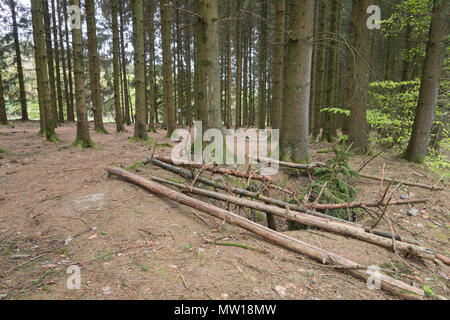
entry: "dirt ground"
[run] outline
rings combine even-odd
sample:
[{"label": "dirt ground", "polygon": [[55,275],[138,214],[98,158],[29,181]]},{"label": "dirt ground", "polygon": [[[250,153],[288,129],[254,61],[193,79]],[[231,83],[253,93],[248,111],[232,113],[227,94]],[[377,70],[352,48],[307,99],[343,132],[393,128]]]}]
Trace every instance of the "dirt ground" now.
[{"label": "dirt ground", "polygon": [[[0,154],[0,299],[397,299],[381,290],[369,290],[365,283],[347,274],[319,264],[315,261],[270,244],[258,237],[189,208],[153,195],[135,186],[115,178],[108,178],[104,168],[110,164],[125,168],[153,153],[153,142],[131,142],[132,127],[125,133],[116,133],[114,124],[105,125],[110,134],[91,132],[96,148],[83,150],[72,146],[75,136],[76,124],[64,124],[56,129],[60,143],[45,142],[38,134],[39,122],[14,122],[8,126],[0,126],[0,146],[8,152]],[[434,293],[449,297],[448,267],[411,258],[400,257],[385,249],[357,240],[313,229],[285,232],[291,236],[353,260],[362,265],[376,265],[391,271],[391,275],[416,286],[428,288]],[[436,192],[412,187],[400,187],[395,197],[430,197],[429,203],[416,205],[418,216],[407,216],[410,206],[392,207],[388,212],[400,234],[419,240],[423,245],[448,256],[450,191],[442,181],[445,191]],[[409,163],[390,153],[384,153],[364,169],[366,174],[380,175],[382,164],[386,164],[386,175],[434,185],[438,179],[423,166]],[[379,182],[359,178],[357,184],[360,199],[375,200],[379,191]],[[75,264],[81,266],[81,286],[79,290],[67,289],[67,267]],[[149,135],[161,145],[156,148],[156,154],[169,155],[171,150],[163,130]],[[172,175],[155,166],[138,166],[134,171],[143,176],[155,175],[168,178]],[[326,143],[312,144],[312,159],[323,160],[328,156],[317,152],[330,146]],[[209,243],[207,239],[248,245],[255,250]],[[287,182],[291,189],[308,182],[307,178],[291,178]],[[364,157],[352,158],[352,168],[358,168]],[[382,223],[379,228],[389,232],[388,226]],[[363,217],[361,223],[372,221],[370,217]],[[287,180],[279,174],[278,181]]]}]

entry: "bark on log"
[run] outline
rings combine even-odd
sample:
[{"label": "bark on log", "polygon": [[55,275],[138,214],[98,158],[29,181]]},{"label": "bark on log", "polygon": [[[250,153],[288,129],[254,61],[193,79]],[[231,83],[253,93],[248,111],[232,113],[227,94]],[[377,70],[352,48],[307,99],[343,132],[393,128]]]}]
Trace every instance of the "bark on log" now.
[{"label": "bark on log", "polygon": [[150,181],[122,169],[112,167],[108,167],[106,171],[155,194],[166,197],[172,200],[211,215],[256,234],[265,239],[277,245],[281,246],[297,253],[305,255],[322,263],[326,264],[349,267],[344,270],[356,277],[366,281],[370,278],[375,278],[379,279],[381,288],[393,294],[406,299],[424,299],[425,295],[424,291],[418,288],[411,286],[404,282],[392,278],[386,275],[382,274],[375,276],[368,273],[367,270],[353,269],[350,268],[359,266],[357,263],[335,254],[303,242],[267,228],[233,213],[173,190],[155,182]]},{"label": "bark on log", "polygon": [[[435,186],[435,185],[432,186],[420,183],[418,183],[406,182],[395,179],[391,179],[385,178],[383,180],[388,183],[390,182],[395,183],[401,183],[404,185],[409,186],[422,188],[432,190],[443,190],[443,188]],[[359,176],[365,178],[373,180],[381,180],[381,178],[380,177],[363,174],[360,173]]]},{"label": "bark on log", "polygon": [[165,163],[173,165],[178,165],[183,167],[187,167],[199,169],[204,169],[210,172],[225,175],[230,175],[238,177],[248,179],[251,175],[251,179],[260,181],[271,182],[272,178],[269,176],[265,176],[257,174],[254,174],[238,170],[233,170],[212,165],[205,165],[187,162],[175,163],[169,158],[164,157],[160,156],[154,156],[154,158]]},{"label": "bark on log", "polygon": [[326,163],[320,162],[314,162],[307,164],[301,164],[289,162],[281,161],[265,157],[258,157],[257,161],[261,163],[275,163],[282,167],[301,169],[306,170],[315,168],[320,167],[327,167]]},{"label": "bark on log", "polygon": [[[275,205],[284,209],[287,207],[291,210],[305,213],[311,215],[336,221],[342,223],[363,228],[365,232],[367,232],[391,239],[393,237],[390,233],[374,229],[373,230],[365,226],[321,213],[316,211],[303,208],[295,204],[285,202],[262,195],[258,193],[243,189],[232,187],[234,186],[229,186],[229,190],[236,194],[261,201],[265,203]],[[150,157],[145,157],[146,159],[145,164],[151,163],[164,169],[177,174],[188,179],[195,179],[194,175],[190,172],[155,159]],[[196,180],[197,182],[222,190],[228,190],[223,184],[199,176]],[[399,236],[395,236],[395,240],[403,241],[409,243],[418,244],[418,242],[412,239],[407,239]]]},{"label": "bark on log", "polygon": [[425,203],[429,201],[429,199],[412,199],[410,200],[405,200],[391,201],[388,203],[383,201],[383,202],[378,201],[376,202],[355,202],[336,204],[318,204],[320,203],[315,204],[313,203],[309,204],[305,204],[305,207],[314,208],[312,209],[321,210],[346,209],[366,207],[383,207],[387,205],[391,206],[392,205],[417,204],[415,203]]},{"label": "bark on log", "polygon": [[[328,219],[316,217],[303,213],[284,209],[237,197],[207,190],[199,188],[191,187],[180,184],[156,177],[150,177],[155,181],[176,187],[186,192],[234,204],[240,206],[249,208],[271,214],[312,227],[316,227],[327,231],[361,240],[393,250],[393,240],[389,239],[365,232],[364,229],[332,221]],[[429,249],[395,240],[395,246],[398,251],[406,254],[419,256],[432,261],[437,258],[435,253]]]}]

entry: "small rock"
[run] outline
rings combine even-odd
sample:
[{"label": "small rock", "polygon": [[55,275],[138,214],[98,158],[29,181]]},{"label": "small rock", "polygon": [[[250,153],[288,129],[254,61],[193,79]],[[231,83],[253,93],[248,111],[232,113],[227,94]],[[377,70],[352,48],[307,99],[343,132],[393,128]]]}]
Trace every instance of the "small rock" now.
[{"label": "small rock", "polygon": [[0,300],[1,300],[7,297],[9,295],[7,294],[0,294]]},{"label": "small rock", "polygon": [[225,300],[228,299],[229,295],[225,293],[222,293],[221,296],[221,298]]},{"label": "small rock", "polygon": [[413,208],[412,208],[408,210],[407,213],[408,216],[417,216],[419,212],[417,209]]},{"label": "small rock", "polygon": [[399,196],[401,197],[400,198],[404,200],[405,199],[407,199],[407,195],[403,194]]},{"label": "small rock", "polygon": [[102,290],[104,295],[108,295],[111,294],[111,289],[108,287],[104,287]]},{"label": "small rock", "polygon": [[89,237],[87,238],[90,240],[97,238],[97,234],[94,234]]}]

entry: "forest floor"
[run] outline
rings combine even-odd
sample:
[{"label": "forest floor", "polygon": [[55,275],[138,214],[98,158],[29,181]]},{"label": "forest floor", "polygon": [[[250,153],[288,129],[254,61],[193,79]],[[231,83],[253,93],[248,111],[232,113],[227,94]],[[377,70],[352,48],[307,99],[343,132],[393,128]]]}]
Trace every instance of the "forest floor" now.
[{"label": "forest floor", "polygon": [[[76,124],[64,124],[56,129],[60,143],[45,142],[38,134],[39,122],[12,122],[12,126],[0,126],[0,146],[8,152],[0,154],[0,298],[7,299],[397,299],[381,290],[369,290],[366,283],[346,274],[268,243],[256,236],[186,207],[151,194],[135,186],[115,178],[108,178],[104,168],[110,164],[125,168],[153,153],[153,142],[131,142],[132,127],[125,133],[116,133],[114,124],[105,125],[110,134],[92,133],[96,148],[82,150],[73,146]],[[392,275],[411,284],[432,289],[434,293],[449,297],[449,267],[415,259],[400,257],[385,249],[357,240],[313,229],[285,232],[292,236],[365,265],[377,265],[392,271]],[[430,203],[417,205],[418,216],[407,216],[408,206],[391,208],[389,212],[400,234],[419,240],[423,245],[448,256],[450,193],[444,184],[444,191],[431,191],[412,187],[399,189],[395,197],[431,197]],[[438,178],[421,165],[409,163],[387,151],[363,169],[366,174],[379,175],[384,162],[386,175],[434,185]],[[358,178],[357,185],[360,199],[376,200],[379,190],[379,182]],[[81,266],[81,289],[71,291],[67,286],[67,267],[77,263]],[[162,145],[156,148],[156,154],[169,155],[171,150],[162,130],[149,136]],[[141,176],[157,175],[166,178],[172,175],[156,167],[150,165],[134,169]],[[311,143],[313,160],[325,160],[328,155],[316,152],[331,147],[326,143]],[[281,173],[275,178],[286,182],[293,189],[308,182],[308,177],[286,179]],[[221,239],[222,242],[245,244],[256,250],[207,243],[206,239]],[[356,156],[350,161],[353,168],[359,167],[364,157]],[[378,228],[390,231],[384,223]]]}]

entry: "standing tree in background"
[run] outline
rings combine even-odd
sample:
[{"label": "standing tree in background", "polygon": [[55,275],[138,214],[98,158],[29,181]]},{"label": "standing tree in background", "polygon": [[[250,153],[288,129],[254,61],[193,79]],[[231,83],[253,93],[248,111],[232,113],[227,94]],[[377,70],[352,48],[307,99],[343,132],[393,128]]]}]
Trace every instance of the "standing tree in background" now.
[{"label": "standing tree in background", "polygon": [[118,6],[120,22],[120,49],[121,53],[122,75],[123,87],[124,113],[124,120],[128,126],[131,124],[130,110],[129,91],[128,85],[127,66],[127,62],[125,48],[124,30],[125,24],[124,26],[123,11],[123,1],[118,0]]},{"label": "standing tree in background", "polygon": [[51,0],[52,14],[52,21],[53,41],[55,57],[55,61],[56,83],[57,103],[58,107],[58,121],[63,124],[64,120],[63,101],[61,84],[60,63],[59,47],[58,40],[58,34],[56,22],[56,11],[55,0]]},{"label": "standing tree in background", "polygon": [[[66,107],[67,115],[69,112],[70,102],[69,91],[67,73],[66,64],[66,60],[64,43],[63,28],[62,30],[63,22],[63,15],[60,14],[59,17],[58,21],[58,25],[59,45],[61,50],[61,54],[62,68],[63,74],[64,92]],[[56,12],[61,12],[60,9],[60,2],[56,0]],[[64,116],[64,114],[62,118],[63,120]]]},{"label": "standing tree in background", "polygon": [[111,0],[111,19],[112,23],[113,45],[113,72],[114,94],[114,100],[115,120],[116,128],[117,132],[121,132],[125,131],[120,99],[121,95],[120,84],[120,47],[118,21],[118,0]]},{"label": "standing tree in background", "polygon": [[16,5],[15,0],[9,0],[9,6],[11,11],[14,42],[15,51],[16,55],[16,61],[18,77],[20,94],[21,112],[21,121],[25,121],[29,120],[27,109],[27,103],[25,90],[23,69],[22,64],[22,60],[20,48],[20,44],[19,40],[17,18],[16,9]]},{"label": "standing tree in background", "polygon": [[231,51],[232,43],[232,17],[231,19],[232,11],[232,0],[227,0],[227,14],[228,18],[226,36],[227,40],[226,42],[227,48],[226,52],[227,60],[226,66],[227,64],[226,88],[226,125],[227,129],[230,129],[232,125],[232,116],[231,112],[232,106],[232,49]]},{"label": "standing tree in background", "polygon": [[283,75],[285,48],[285,14],[286,0],[275,1],[276,9],[276,15],[274,49],[274,70],[273,91],[272,114],[271,116],[273,129],[280,129],[282,124],[283,93]]},{"label": "standing tree in background", "polygon": [[32,0],[31,5],[33,32],[35,59],[35,64],[38,89],[38,97],[40,109],[41,129],[41,133],[46,135],[46,139],[50,141],[57,142],[56,132],[55,134],[56,119],[51,106],[48,72],[47,67],[47,53],[45,39],[43,19],[44,11],[43,0]]},{"label": "standing tree in background", "polygon": [[[76,28],[72,28],[73,54],[74,67],[75,89],[76,110],[77,118],[77,132],[76,139],[74,143],[75,145],[79,145],[84,148],[87,147],[94,147],[93,143],[90,137],[86,105],[86,93],[84,72],[83,57],[84,59],[81,29]],[[80,6],[80,0],[71,0],[70,3],[73,6]]]},{"label": "standing tree in background", "polygon": [[135,119],[135,124],[134,139],[147,139],[146,114],[145,102],[146,104],[145,95],[145,60],[144,35],[143,0],[133,0],[133,32],[134,46],[135,78],[135,110],[136,114]]},{"label": "standing tree in background", "polygon": [[174,97],[171,60],[171,35],[170,31],[171,21],[171,15],[170,0],[160,0],[161,22],[162,51],[163,59],[163,108],[164,124],[167,129],[167,136],[170,137],[172,133],[176,128]]},{"label": "standing tree in background", "polygon": [[2,69],[0,67],[0,124],[6,125],[8,123],[7,118],[5,101],[4,96],[3,81],[2,77],[1,72]]},{"label": "standing tree in background", "polygon": [[203,128],[213,128],[222,129],[222,122],[220,100],[220,81],[218,29],[219,19],[218,0],[197,0],[197,12],[198,16],[197,25],[198,55],[198,100],[197,113],[198,117],[203,123]]},{"label": "standing tree in background", "polygon": [[348,142],[356,152],[361,153],[365,151],[367,143],[367,128],[366,111],[368,100],[369,78],[369,69],[367,59],[370,53],[370,32],[366,25],[367,19],[367,15],[366,10],[370,4],[370,0],[354,0],[351,16],[350,37],[351,43],[356,50],[348,53],[347,58],[347,85],[344,105],[350,110],[350,114],[346,120],[347,124],[346,127],[348,135]]},{"label": "standing tree in background", "polygon": [[242,123],[242,23],[241,12],[242,4],[242,0],[237,0],[237,12],[238,18],[237,16],[236,35],[236,122],[235,124],[236,128],[241,127]]},{"label": "standing tree in background", "polygon": [[95,21],[95,7],[94,0],[85,0],[86,18],[87,22],[88,42],[89,66],[90,84],[91,90],[92,108],[94,115],[94,131],[106,133],[103,123],[103,118],[102,101],[100,79],[100,65],[99,56],[97,50],[96,19]]},{"label": "standing tree in background", "polygon": [[155,94],[156,96],[155,77],[155,39],[154,16],[155,8],[152,0],[147,0],[148,16],[147,22],[147,26],[146,30],[148,35],[149,60],[148,73],[149,95],[148,104],[149,102],[149,115],[148,132],[155,132],[154,124],[157,122],[158,113],[157,112]]},{"label": "standing tree in background", "polygon": [[266,125],[266,120],[267,116],[266,112],[267,96],[266,98],[267,75],[266,69],[267,57],[267,5],[266,1],[260,2],[261,8],[260,27],[258,60],[259,66],[259,71],[258,102],[259,120],[258,124],[260,129],[265,129]]},{"label": "standing tree in background", "polygon": [[427,154],[430,138],[430,134],[434,119],[441,78],[442,63],[446,47],[446,39],[448,36],[448,18],[450,7],[450,2],[445,0],[434,0],[432,16],[429,32],[425,59],[422,72],[421,84],[419,92],[419,97],[411,137],[405,155],[406,159],[410,161],[422,162]]},{"label": "standing tree in background", "polygon": [[[50,12],[48,2],[48,0],[43,0],[44,10],[43,12],[44,16],[44,25],[45,37],[47,54],[47,58],[49,81],[51,102],[51,109],[54,115],[56,122],[58,118],[58,111],[57,100],[55,75],[54,60],[52,42],[51,31]],[[58,124],[55,122],[55,126]]]},{"label": "standing tree in background", "polygon": [[282,125],[280,138],[281,156],[283,160],[295,162],[301,162],[305,163],[309,161],[309,146],[308,142],[309,128],[309,110],[310,88],[312,53],[312,41],[314,22],[314,1],[295,1],[290,12],[290,31],[287,39],[286,56],[284,76],[285,82],[283,97]]},{"label": "standing tree in background", "polygon": [[191,127],[193,123],[192,96],[192,86],[191,82],[192,78],[191,61],[191,28],[190,23],[191,21],[189,16],[187,16],[186,19],[185,35],[184,40],[185,40],[186,60],[186,79],[185,84],[186,84],[185,88],[186,92],[186,110],[187,114],[186,121],[186,126]]},{"label": "standing tree in background", "polygon": [[74,108],[74,103],[73,84],[71,56],[71,51],[69,37],[68,23],[67,4],[67,0],[64,0],[63,9],[65,28],[66,53],[67,58],[68,74],[68,79],[69,99],[68,97],[69,102],[67,105],[67,121],[75,121]]}]

